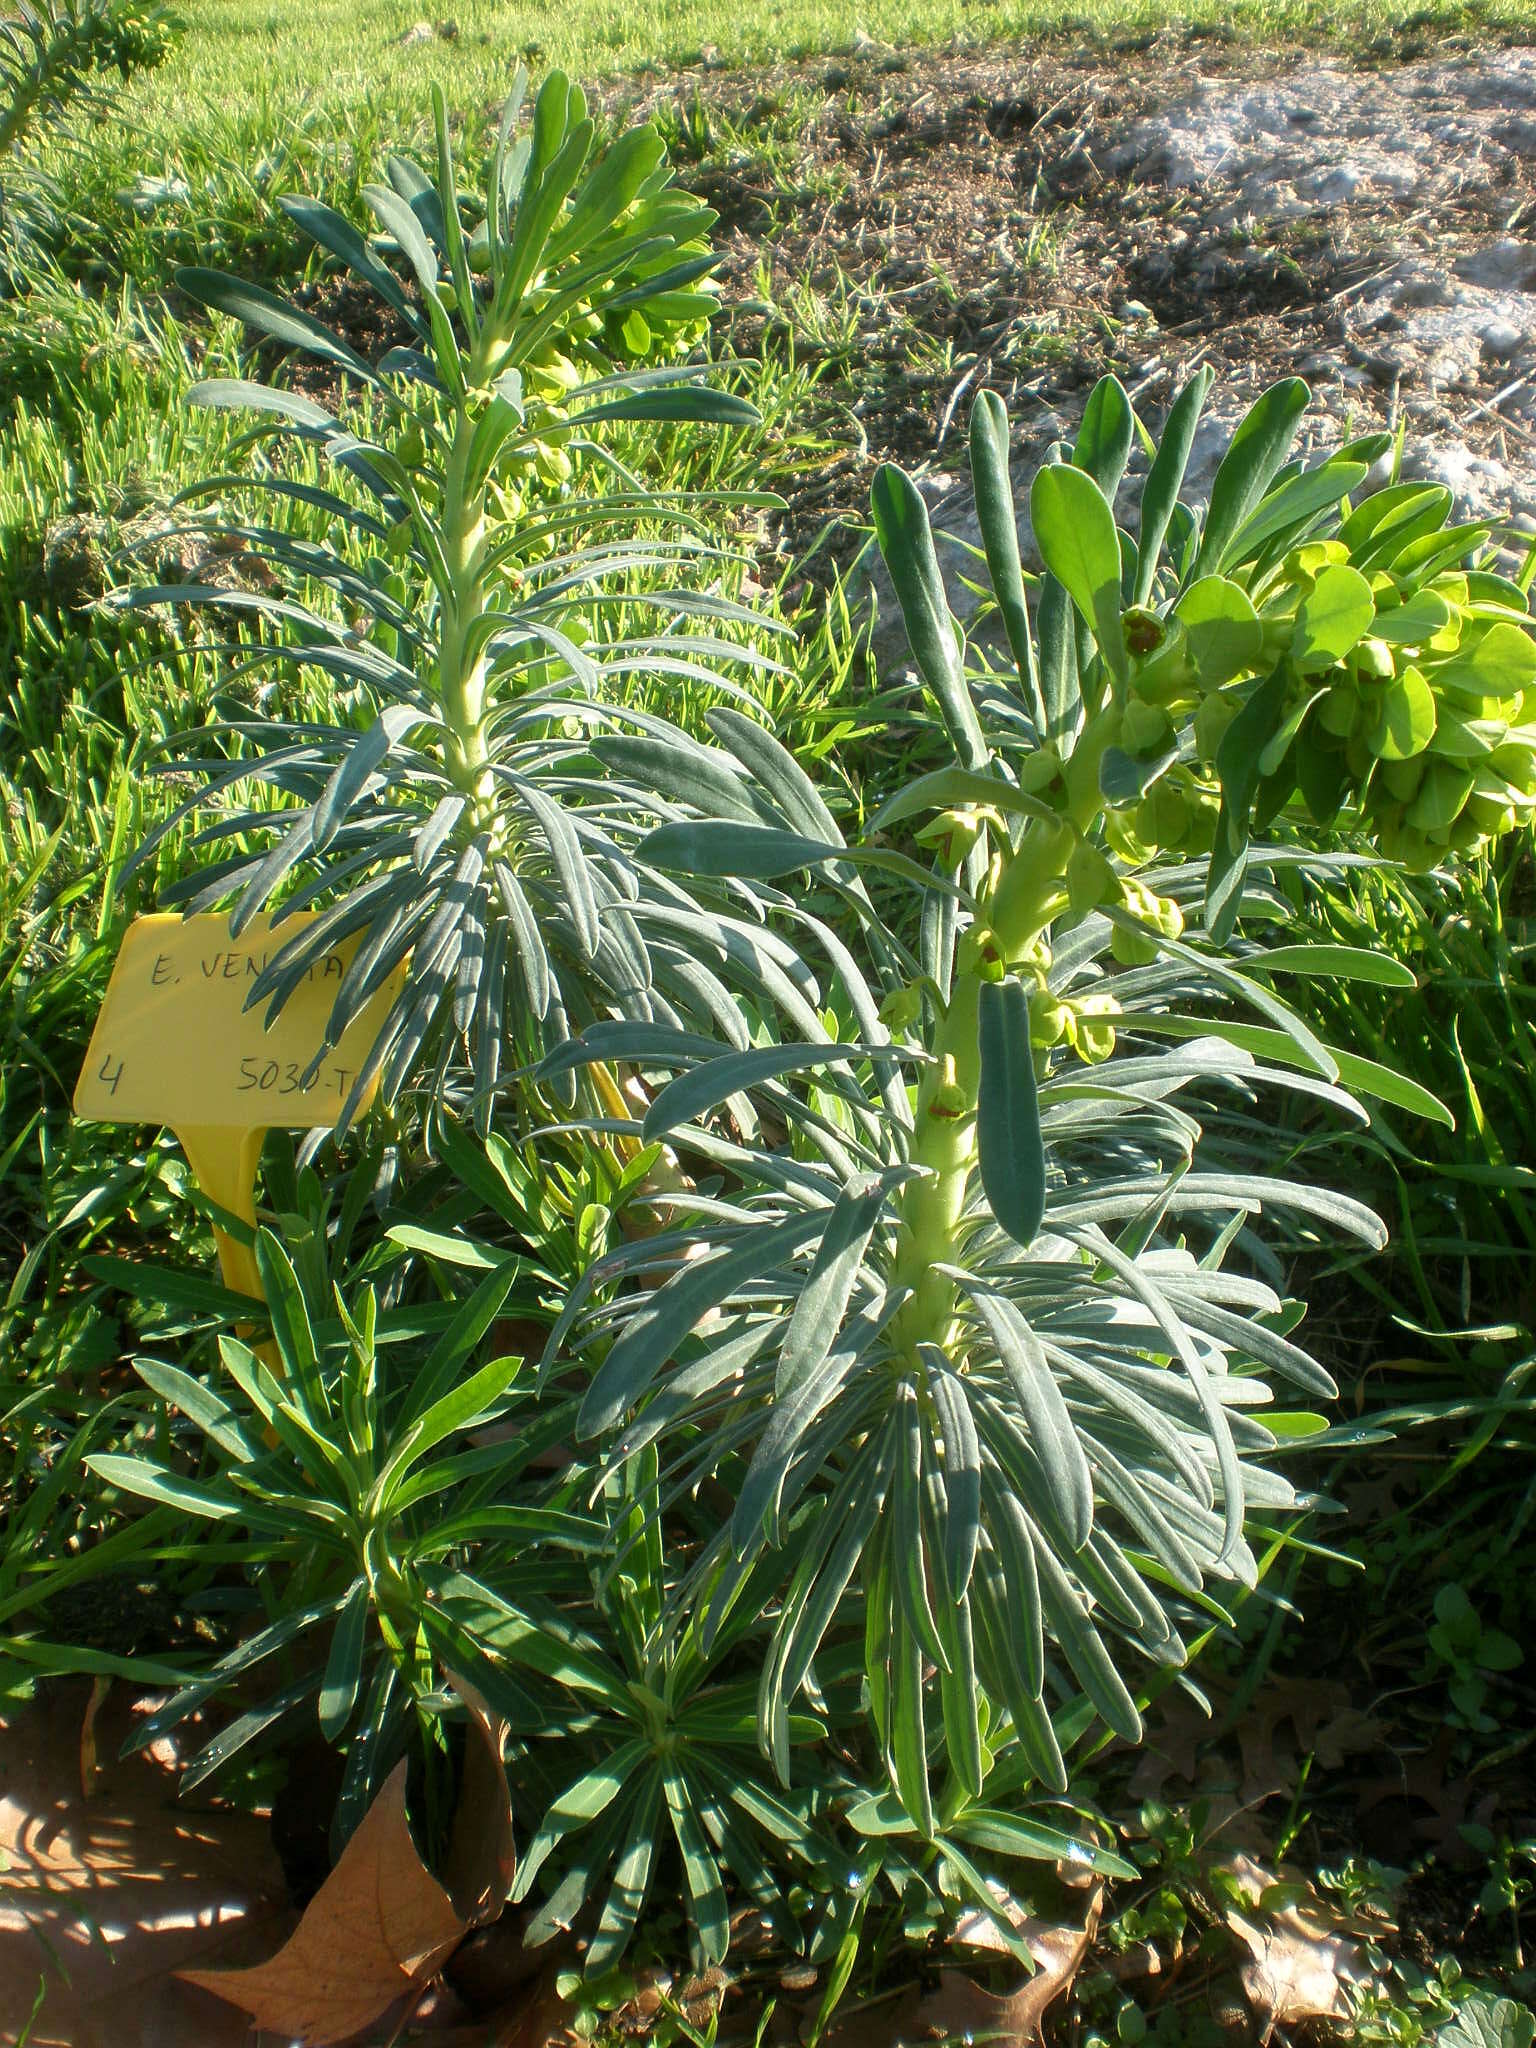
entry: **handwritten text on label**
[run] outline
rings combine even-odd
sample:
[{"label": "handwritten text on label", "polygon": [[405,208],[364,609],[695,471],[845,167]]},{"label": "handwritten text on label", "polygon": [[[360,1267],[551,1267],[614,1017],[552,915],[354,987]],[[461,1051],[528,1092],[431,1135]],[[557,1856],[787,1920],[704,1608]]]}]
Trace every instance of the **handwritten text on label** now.
[{"label": "handwritten text on label", "polygon": [[245,1010],[248,991],[283,943],[300,932],[314,913],[292,915],[271,932],[266,919],[253,920],[238,942],[231,942],[227,918],[218,913],[184,919],[167,915],[144,916],[131,926],[120,949],[73,1103],[78,1115],[107,1121],[237,1128],[328,1126],[336,1121],[403,977],[403,969],[368,1004],[311,1075],[338,987],[359,940],[347,940],[318,959],[267,1030],[264,1004]]}]

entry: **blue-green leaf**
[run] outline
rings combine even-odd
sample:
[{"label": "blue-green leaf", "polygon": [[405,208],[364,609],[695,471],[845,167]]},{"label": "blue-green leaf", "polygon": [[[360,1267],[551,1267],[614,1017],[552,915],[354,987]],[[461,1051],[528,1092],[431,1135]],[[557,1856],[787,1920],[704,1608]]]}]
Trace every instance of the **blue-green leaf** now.
[{"label": "blue-green leaf", "polygon": [[966,682],[958,630],[949,609],[935,552],[927,508],[914,482],[889,462],[877,470],[871,493],[871,507],[878,542],[900,604],[913,656],[926,684],[934,692],[964,766],[974,769],[985,767],[989,754]]},{"label": "blue-green leaf", "polygon": [[1044,1213],[1046,1176],[1026,991],[1015,976],[998,983],[984,983],[980,991],[979,1016],[980,1075],[977,1114],[979,1165],[982,1182],[998,1224],[1025,1250],[1037,1236]]}]

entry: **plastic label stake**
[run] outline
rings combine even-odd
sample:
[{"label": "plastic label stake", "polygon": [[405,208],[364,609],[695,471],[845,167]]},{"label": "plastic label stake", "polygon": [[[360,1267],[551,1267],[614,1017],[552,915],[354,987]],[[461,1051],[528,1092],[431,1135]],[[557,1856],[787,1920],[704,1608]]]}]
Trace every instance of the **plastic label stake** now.
[{"label": "plastic label stake", "polygon": [[[168,1126],[176,1135],[198,1184],[213,1202],[255,1230],[255,1177],[265,1130],[334,1128],[406,971],[401,967],[372,997],[314,1072],[310,1071],[345,970],[362,935],[343,941],[316,961],[269,1028],[264,1024],[265,1004],[245,1010],[247,994],[269,959],[319,913],[306,912],[283,918],[274,933],[269,918],[256,918],[235,941],[225,914],[143,916],[130,925],[117,957],[74,1096],[74,1114],[89,1120]],[[261,1287],[251,1247],[215,1227],[223,1282],[232,1290],[261,1299]],[[375,1090],[370,1086],[360,1108],[367,1108]]]}]

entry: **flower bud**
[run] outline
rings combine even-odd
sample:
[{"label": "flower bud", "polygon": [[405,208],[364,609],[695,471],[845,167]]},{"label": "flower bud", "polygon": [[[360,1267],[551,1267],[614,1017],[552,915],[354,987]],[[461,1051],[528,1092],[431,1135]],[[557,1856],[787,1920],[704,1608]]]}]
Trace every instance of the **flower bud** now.
[{"label": "flower bud", "polygon": [[1134,607],[1124,613],[1122,623],[1127,650],[1132,657],[1130,679],[1133,703],[1137,698],[1149,703],[1165,703],[1190,689],[1195,682],[1184,623],[1172,615],[1164,618],[1142,607]]},{"label": "flower bud", "polygon": [[925,822],[913,836],[918,844],[934,848],[938,852],[942,865],[952,870],[960,867],[979,838],[983,823],[981,816],[974,810],[944,810]]},{"label": "flower bud", "polygon": [[881,1002],[878,1013],[882,1023],[893,1032],[904,1031],[917,1024],[922,1015],[923,1001],[920,989],[911,984],[888,993]]},{"label": "flower bud", "polygon": [[1166,743],[1171,733],[1170,722],[1165,712],[1158,706],[1133,695],[1125,706],[1121,721],[1121,745],[1133,754],[1149,754]]},{"label": "flower bud", "polygon": [[1072,1021],[1068,1007],[1054,998],[1047,997],[1030,1005],[1030,1041],[1036,1048],[1046,1049],[1055,1046],[1067,1037]]},{"label": "flower bud", "polygon": [[1096,1064],[1108,1059],[1114,1051],[1116,1036],[1114,1026],[1109,1020],[1119,1014],[1119,1004],[1113,995],[1106,991],[1096,991],[1075,1000],[1072,1006],[1075,1014],[1074,1048],[1086,1062]]},{"label": "flower bud", "polygon": [[974,1107],[959,1084],[953,1055],[945,1054],[942,1058],[939,1082],[928,1104],[928,1114],[936,1119],[946,1121],[959,1121],[972,1113]]},{"label": "flower bud", "polygon": [[1203,699],[1196,712],[1194,726],[1197,753],[1202,761],[1214,760],[1222,738],[1240,708],[1240,702],[1233,696],[1224,692],[1213,692]]}]

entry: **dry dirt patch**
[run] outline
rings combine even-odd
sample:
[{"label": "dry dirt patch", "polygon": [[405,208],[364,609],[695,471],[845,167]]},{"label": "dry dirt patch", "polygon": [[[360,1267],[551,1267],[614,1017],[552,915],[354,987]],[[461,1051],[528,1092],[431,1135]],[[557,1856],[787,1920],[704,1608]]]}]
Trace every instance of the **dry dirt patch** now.
[{"label": "dry dirt patch", "polygon": [[1074,424],[1088,386],[1104,369],[1116,369],[1153,421],[1198,361],[1218,369],[1217,395],[1191,472],[1196,489],[1247,402],[1278,375],[1303,374],[1316,391],[1313,439],[1402,424],[1407,469],[1449,482],[1465,510],[1536,530],[1536,48],[1441,48],[1410,61],[1358,66],[1342,55],[1255,51],[1187,36],[1109,55],[1056,46],[903,55],[870,46],[850,58],[743,75],[697,72],[626,96],[629,106],[669,113],[682,134],[729,136],[683,174],[721,209],[725,293],[738,347],[751,348],[809,292],[839,313],[838,340],[798,333],[800,353],[829,354],[846,400],[847,452],[805,486],[785,538],[800,544],[834,511],[862,517],[873,464],[891,455],[918,471],[945,521],[967,534],[962,433],[970,395],[989,384],[1009,397],[1026,471]]}]

